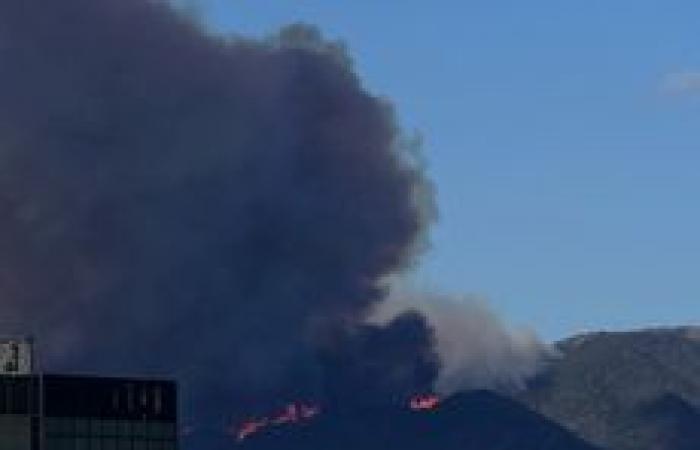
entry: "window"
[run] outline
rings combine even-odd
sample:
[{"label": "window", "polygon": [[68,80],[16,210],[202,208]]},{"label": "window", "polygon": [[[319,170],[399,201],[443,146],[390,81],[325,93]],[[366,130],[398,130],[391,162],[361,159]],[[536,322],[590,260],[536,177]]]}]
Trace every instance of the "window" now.
[{"label": "window", "polygon": [[113,438],[102,439],[102,450],[117,450],[117,440]]},{"label": "window", "polygon": [[71,418],[47,418],[45,422],[45,431],[48,436],[61,436],[68,437],[76,435],[75,420]]},{"label": "window", "polygon": [[123,420],[119,421],[118,420],[116,424],[117,430],[117,436],[124,437],[131,436],[132,434],[132,425],[131,421]]},{"label": "window", "polygon": [[75,419],[75,434],[81,436],[85,436],[89,435],[90,431],[90,421],[87,419],[81,418],[77,418],[79,419]]},{"label": "window", "polygon": [[46,450],[75,450],[75,440],[71,438],[66,438],[60,437],[62,438],[48,438],[46,441]]},{"label": "window", "polygon": [[147,433],[146,432],[146,422],[142,421],[136,421],[132,423],[133,431],[133,436],[140,437],[146,437]]},{"label": "window", "polygon": [[156,416],[159,416],[162,412],[162,405],[163,401],[162,394],[162,390],[160,386],[156,386],[153,391],[153,395],[154,397],[153,402],[154,412]]},{"label": "window", "polygon": [[102,423],[102,436],[112,437],[116,437],[118,434],[119,423],[115,420],[103,420]]}]

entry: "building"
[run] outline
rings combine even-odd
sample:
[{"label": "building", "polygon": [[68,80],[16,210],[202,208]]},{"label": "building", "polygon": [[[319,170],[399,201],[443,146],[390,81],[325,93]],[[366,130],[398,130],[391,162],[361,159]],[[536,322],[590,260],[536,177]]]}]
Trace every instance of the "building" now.
[{"label": "building", "polygon": [[[176,383],[166,380],[73,376],[30,373],[26,370],[0,371],[0,450],[178,450]],[[5,363],[0,356],[0,368]],[[12,369],[20,366],[9,364]]]}]

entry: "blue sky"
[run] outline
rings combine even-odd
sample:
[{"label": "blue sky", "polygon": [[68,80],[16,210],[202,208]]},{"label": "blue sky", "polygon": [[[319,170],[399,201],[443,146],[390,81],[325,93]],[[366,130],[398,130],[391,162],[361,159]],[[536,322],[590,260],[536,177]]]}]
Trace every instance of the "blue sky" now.
[{"label": "blue sky", "polygon": [[667,324],[697,324],[700,320],[700,169],[700,49],[698,42],[700,3],[696,1],[590,0],[585,2],[539,1],[439,1],[203,0],[198,2],[205,22],[219,31],[262,36],[287,23],[299,21],[317,24],[328,37],[345,41],[369,90],[393,99],[405,129],[420,131],[425,141],[424,154],[437,189],[440,220],[432,232],[433,249],[425,256],[417,278],[422,283],[452,292],[475,293],[488,298],[495,309],[510,322],[534,327],[549,340],[583,330],[629,328]]}]

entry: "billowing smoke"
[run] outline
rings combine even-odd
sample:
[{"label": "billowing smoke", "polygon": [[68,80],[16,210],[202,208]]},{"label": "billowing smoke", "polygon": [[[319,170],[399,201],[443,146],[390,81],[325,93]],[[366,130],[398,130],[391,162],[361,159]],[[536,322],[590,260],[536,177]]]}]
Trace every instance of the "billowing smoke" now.
[{"label": "billowing smoke", "polygon": [[0,0],[0,332],[34,332],[47,370],[174,375],[183,382],[187,415],[209,421],[297,397],[314,397],[344,405],[360,401],[402,401],[407,394],[437,387],[443,392],[496,385],[516,386],[536,371],[545,348],[534,337],[506,332],[489,311],[470,303],[460,305],[435,299],[393,312],[380,324],[366,322],[387,295],[387,278],[411,266],[424,245],[426,228],[433,217],[430,189],[415,158],[415,145],[402,136],[389,103],[364,89],[342,44],[328,41],[312,26],[293,25],[262,41],[212,36],[159,0]]},{"label": "billowing smoke", "polygon": [[[330,382],[329,390],[342,397],[343,386],[389,387],[385,373],[403,386],[428,385],[435,368],[430,329],[420,317],[409,314],[384,328],[362,325],[370,309],[385,296],[381,279],[410,265],[423,244],[425,227],[431,218],[430,194],[410,143],[402,137],[389,103],[365,91],[340,43],[328,42],[313,27],[294,25],[263,41],[214,37],[176,13],[166,2],[153,0],[0,0],[0,320],[5,329],[35,332],[47,370],[178,375],[195,410],[231,413],[284,396],[321,395],[329,383],[323,379],[362,355],[414,368],[416,374],[371,370]],[[379,354],[375,343],[392,345]]]},{"label": "billowing smoke", "polygon": [[539,373],[557,353],[553,347],[541,341],[531,329],[509,327],[500,320],[484,301],[474,297],[431,293],[410,292],[399,288],[393,292],[386,302],[382,303],[372,317],[372,322],[380,324],[389,323],[403,311],[409,308],[419,311],[434,331],[434,340],[441,365],[439,375],[435,381],[435,389],[444,395],[471,389],[487,389],[509,392],[517,391],[525,387],[526,382]]},{"label": "billowing smoke", "polygon": [[324,370],[325,391],[331,404],[337,409],[369,406],[389,402],[396,404],[407,404],[409,396],[432,391],[440,366],[438,356],[435,352],[436,346],[435,338],[425,317],[415,310],[402,311],[381,325],[367,323],[338,334],[336,340],[329,341],[330,347],[320,354]]}]

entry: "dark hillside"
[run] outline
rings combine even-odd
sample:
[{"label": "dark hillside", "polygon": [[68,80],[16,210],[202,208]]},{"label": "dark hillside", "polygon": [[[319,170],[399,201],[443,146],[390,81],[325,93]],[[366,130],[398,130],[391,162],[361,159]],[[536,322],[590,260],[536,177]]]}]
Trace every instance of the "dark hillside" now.
[{"label": "dark hillside", "polygon": [[677,328],[613,333],[605,332],[582,335],[565,340],[558,344],[563,357],[554,363],[549,370],[532,383],[529,390],[519,397],[527,405],[598,445],[617,450],[682,450],[700,449],[700,332],[698,328]]},{"label": "dark hillside", "polygon": [[398,408],[377,408],[340,414],[326,414],[308,425],[274,429],[245,441],[241,446],[251,450],[326,450],[331,448],[341,450],[384,450],[388,449],[455,450],[596,450],[559,426],[509,399],[487,392],[475,392],[467,394],[461,394],[448,399],[435,411],[415,412]]}]

